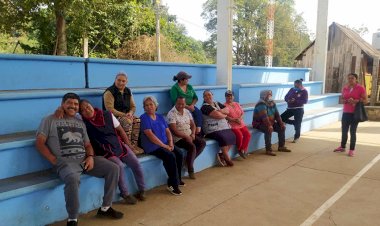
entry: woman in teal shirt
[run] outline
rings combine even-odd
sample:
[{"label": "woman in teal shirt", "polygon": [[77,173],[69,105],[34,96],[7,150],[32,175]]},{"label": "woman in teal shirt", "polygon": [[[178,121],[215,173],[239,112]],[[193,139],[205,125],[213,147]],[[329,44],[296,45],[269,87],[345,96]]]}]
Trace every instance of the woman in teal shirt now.
[{"label": "woman in teal shirt", "polygon": [[195,123],[197,128],[196,129],[196,134],[199,134],[201,132],[202,120],[202,114],[200,110],[194,105],[198,102],[198,98],[193,88],[188,82],[189,80],[192,76],[183,71],[180,71],[177,75],[173,77],[173,81],[177,81],[178,82],[174,85],[173,85],[170,91],[170,95],[173,105],[174,105],[176,101],[179,96],[184,97],[186,101],[186,105],[185,108],[191,112]]}]

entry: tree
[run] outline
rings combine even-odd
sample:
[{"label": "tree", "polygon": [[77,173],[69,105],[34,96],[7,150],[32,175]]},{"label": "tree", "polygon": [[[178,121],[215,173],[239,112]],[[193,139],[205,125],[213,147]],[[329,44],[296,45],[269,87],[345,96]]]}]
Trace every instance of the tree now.
[{"label": "tree", "polygon": [[[15,0],[0,1],[0,14],[5,16],[0,22],[0,33],[17,39],[22,35],[33,41],[23,42],[19,44],[27,53],[69,55],[82,56],[82,41],[85,36],[88,40],[90,57],[100,57],[115,58],[123,56],[131,56],[119,53],[130,53],[138,59],[153,60],[147,55],[136,56],[137,53],[144,53],[143,49],[134,51],[132,46],[137,47],[148,40],[155,35],[155,13],[151,0],[29,0],[21,1]],[[185,27],[177,22],[176,17],[169,14],[167,8],[162,7],[160,22],[163,36],[166,40],[167,47],[165,51],[176,51],[172,55],[181,55],[181,62],[209,63],[201,43],[187,36]],[[179,59],[177,56],[172,59]]]},{"label": "tree", "polygon": [[[266,49],[265,46],[266,35],[267,7],[268,2],[265,0],[235,0],[234,14],[233,19],[233,50],[234,63],[240,65],[264,65]],[[291,66],[293,63],[293,59],[310,41],[305,28],[305,23],[300,15],[295,13],[293,0],[276,0],[275,23],[273,66]],[[216,48],[217,0],[208,0],[203,6],[203,10],[202,17],[207,21],[205,25],[206,29],[212,34],[210,39],[203,44],[215,59],[216,53]]]}]

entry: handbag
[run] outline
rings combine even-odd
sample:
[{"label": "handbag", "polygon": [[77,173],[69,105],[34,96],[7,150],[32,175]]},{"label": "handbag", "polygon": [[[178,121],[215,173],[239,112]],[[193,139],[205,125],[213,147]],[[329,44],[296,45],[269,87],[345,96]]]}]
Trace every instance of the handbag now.
[{"label": "handbag", "polygon": [[361,102],[359,102],[355,105],[354,118],[356,121],[361,122],[368,121],[368,117],[364,106],[363,102],[359,101]]}]

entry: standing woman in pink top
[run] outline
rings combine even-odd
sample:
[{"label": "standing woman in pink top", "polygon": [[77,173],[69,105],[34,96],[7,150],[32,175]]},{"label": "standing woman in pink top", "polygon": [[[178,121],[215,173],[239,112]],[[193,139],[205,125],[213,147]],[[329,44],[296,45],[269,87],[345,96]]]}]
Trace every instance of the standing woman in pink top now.
[{"label": "standing woman in pink top", "polygon": [[250,132],[249,132],[247,127],[244,122],[243,115],[244,115],[244,111],[243,110],[238,102],[234,102],[234,95],[233,91],[229,90],[225,92],[226,103],[224,105],[229,109],[229,113],[226,118],[231,127],[232,130],[236,136],[236,145],[238,150],[238,154],[243,158],[245,159],[248,154],[248,147],[251,136]]},{"label": "standing woman in pink top", "polygon": [[341,145],[333,151],[336,152],[345,152],[346,145],[348,137],[348,130],[350,130],[350,148],[347,156],[353,157],[354,155],[356,140],[356,132],[359,122],[356,120],[354,118],[355,105],[359,102],[367,103],[367,96],[365,88],[361,85],[357,83],[358,75],[354,73],[350,73],[348,76],[348,84],[342,88],[342,94],[341,98],[342,98],[344,104],[343,108],[342,123],[342,132]]}]

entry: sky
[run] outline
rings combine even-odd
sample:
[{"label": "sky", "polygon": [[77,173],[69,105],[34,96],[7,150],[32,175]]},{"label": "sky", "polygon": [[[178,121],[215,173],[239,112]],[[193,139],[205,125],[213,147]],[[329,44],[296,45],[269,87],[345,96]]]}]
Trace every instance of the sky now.
[{"label": "sky", "polygon": [[[367,27],[370,32],[363,37],[368,43],[372,43],[372,35],[380,29],[380,14],[378,11],[380,4],[380,0],[329,0],[329,5],[328,24],[329,26],[332,22],[336,22],[342,25],[347,25],[354,28]],[[186,26],[189,35],[195,39],[204,41],[208,38],[208,34],[204,27],[205,21],[201,18],[202,4],[207,0],[161,0],[162,4],[169,6],[169,13],[176,15],[178,21]],[[317,15],[317,6],[318,0],[295,0],[295,9],[300,15],[302,12],[302,16],[306,22],[309,32],[315,34]]]}]

